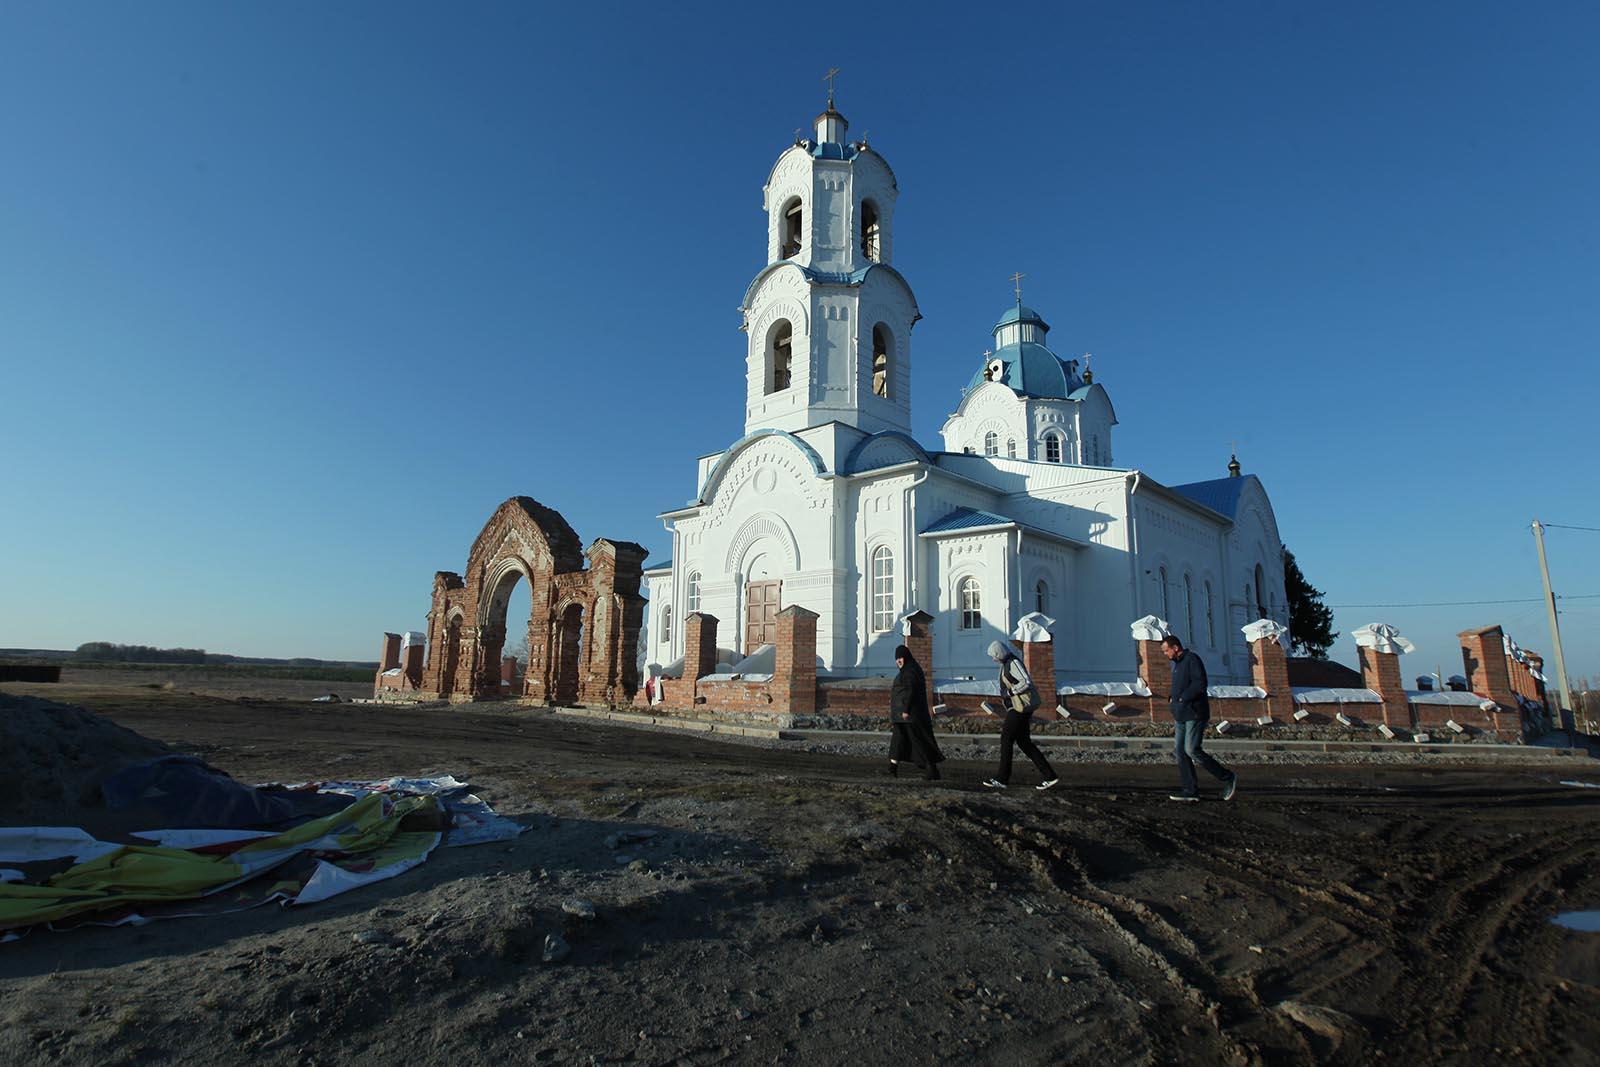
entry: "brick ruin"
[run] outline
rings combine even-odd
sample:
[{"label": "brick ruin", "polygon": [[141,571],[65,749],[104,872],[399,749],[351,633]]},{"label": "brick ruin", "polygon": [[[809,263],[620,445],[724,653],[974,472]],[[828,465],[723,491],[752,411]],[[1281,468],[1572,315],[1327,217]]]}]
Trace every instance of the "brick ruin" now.
[{"label": "brick ruin", "polygon": [[[637,648],[645,603],[640,591],[645,548],[631,542],[597,539],[585,551],[576,533],[559,513],[523,495],[502,503],[482,529],[470,550],[465,573],[436,572],[426,630],[426,658],[390,663],[391,637],[397,657],[402,645],[397,635],[385,635],[384,657],[374,694],[380,699],[403,692],[410,699],[460,702],[511,697],[547,704],[626,705],[638,688]],[[519,685],[504,684],[516,678],[503,657],[508,630],[507,605],[518,581],[529,582],[531,609],[525,624],[528,660]],[[414,689],[404,686],[415,670]],[[393,680],[386,694],[384,678]]]}]

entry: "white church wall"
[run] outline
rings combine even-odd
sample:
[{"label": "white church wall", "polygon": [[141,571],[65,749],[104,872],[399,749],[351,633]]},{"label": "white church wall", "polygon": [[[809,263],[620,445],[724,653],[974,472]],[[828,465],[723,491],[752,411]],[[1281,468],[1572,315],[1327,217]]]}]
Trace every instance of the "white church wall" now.
[{"label": "white church wall", "polygon": [[800,198],[803,213],[802,246],[799,255],[793,257],[795,261],[808,264],[812,245],[810,230],[813,224],[812,195],[810,176],[812,159],[805,149],[795,146],[785,151],[776,162],[765,189],[765,208],[768,214],[768,244],[767,263],[779,261],[786,222],[784,208],[792,199]]},{"label": "white church wall", "polygon": [[[847,656],[842,651],[835,672],[868,675],[894,673],[893,649],[903,641],[898,621],[913,610],[913,550],[908,541],[910,526],[906,492],[917,480],[909,473],[853,480],[848,493],[847,513],[853,520],[841,525],[851,529],[845,549],[849,563],[847,574],[848,599],[840,615],[852,622],[851,645]],[[879,549],[888,549],[893,563],[892,601],[886,619],[875,619],[873,558]]]},{"label": "white church wall", "polygon": [[[747,391],[745,432],[766,428],[795,430],[808,424],[807,409],[812,370],[809,359],[813,311],[809,286],[799,270],[780,267],[767,273],[755,287],[751,300],[752,315],[747,324]],[[769,364],[769,351],[781,321],[788,321],[791,329],[791,384],[788,389],[768,391],[772,373]]]},{"label": "white church wall", "polygon": [[853,189],[856,224],[853,231],[860,236],[861,203],[870,199],[878,210],[880,231],[878,263],[892,264],[894,231],[894,211],[898,193],[892,174],[883,159],[874,152],[863,152],[855,158]]},{"label": "white church wall", "polygon": [[812,202],[815,206],[815,218],[810,227],[813,245],[808,264],[817,270],[835,272],[850,270],[854,264],[854,205],[851,193],[851,164],[843,161],[813,160],[812,177]]},{"label": "white church wall", "polygon": [[[930,559],[930,586],[939,596],[935,634],[935,670],[938,677],[983,676],[994,668],[985,651],[990,641],[1008,641],[1012,606],[1008,588],[1011,571],[1008,558],[1012,535],[1008,530],[935,539]],[[961,585],[969,578],[976,581],[980,596],[981,621],[976,628],[962,629]]]}]

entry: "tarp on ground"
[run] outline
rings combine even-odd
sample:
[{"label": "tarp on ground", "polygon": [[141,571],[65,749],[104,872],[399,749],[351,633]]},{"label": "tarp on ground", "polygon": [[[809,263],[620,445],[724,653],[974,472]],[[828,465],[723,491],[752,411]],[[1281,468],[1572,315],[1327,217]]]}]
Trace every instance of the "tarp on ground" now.
[{"label": "tarp on ground", "polygon": [[133,809],[149,812],[154,823],[192,827],[257,827],[286,822],[297,814],[294,804],[236,780],[192,755],[170,755],[142,761],[117,771],[102,782],[101,789],[107,808],[114,811]]}]

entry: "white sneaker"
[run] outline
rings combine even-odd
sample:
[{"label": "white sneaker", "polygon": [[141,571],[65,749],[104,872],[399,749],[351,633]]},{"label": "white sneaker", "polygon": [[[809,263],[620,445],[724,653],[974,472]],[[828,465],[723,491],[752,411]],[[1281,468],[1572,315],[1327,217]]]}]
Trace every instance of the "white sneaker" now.
[{"label": "white sneaker", "polygon": [[1060,780],[1056,777],[1043,782],[1035,787],[1039,791],[1046,791],[1058,785]]},{"label": "white sneaker", "polygon": [[988,788],[1003,790],[1007,788],[1007,784],[995,778],[991,778],[983,782],[982,785]]}]

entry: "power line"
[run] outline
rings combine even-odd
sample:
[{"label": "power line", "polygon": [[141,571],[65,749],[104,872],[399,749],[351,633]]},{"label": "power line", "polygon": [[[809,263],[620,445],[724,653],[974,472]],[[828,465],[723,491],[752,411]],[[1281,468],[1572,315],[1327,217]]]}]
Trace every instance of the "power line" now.
[{"label": "power line", "polygon": [[[1326,605],[1333,609],[1376,608],[1409,608],[1455,606],[1473,606],[1507,604],[1541,604],[1545,602],[1540,598],[1519,598],[1513,599],[1440,602],[1358,604]],[[1600,598],[1600,593],[1556,597],[1557,601],[1566,600],[1595,599]]]},{"label": "power line", "polygon": [[1581,526],[1557,524],[1545,522],[1542,525],[1547,528],[1555,528],[1584,531],[1589,532],[1600,532],[1600,528]]}]

